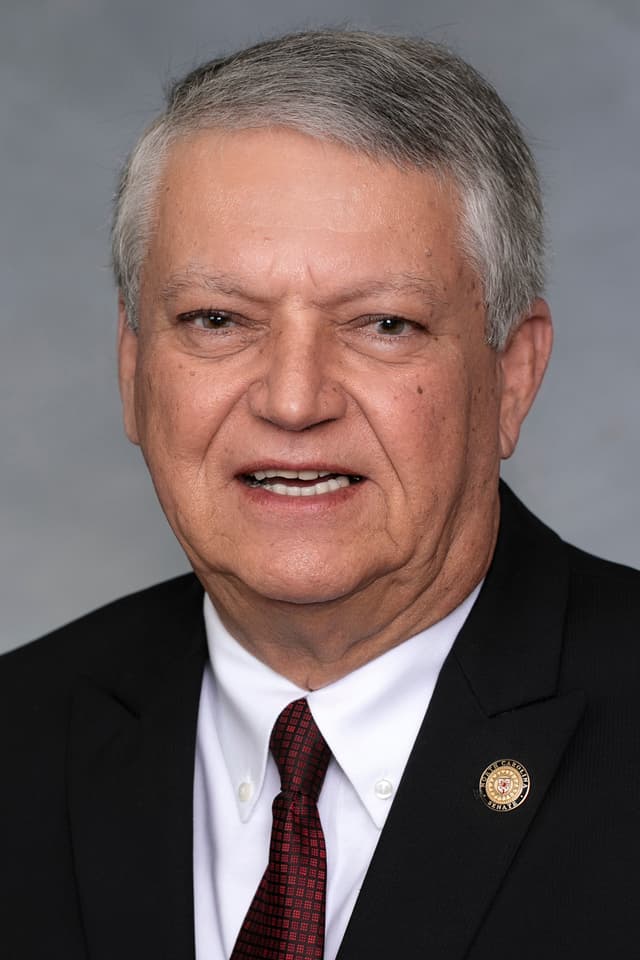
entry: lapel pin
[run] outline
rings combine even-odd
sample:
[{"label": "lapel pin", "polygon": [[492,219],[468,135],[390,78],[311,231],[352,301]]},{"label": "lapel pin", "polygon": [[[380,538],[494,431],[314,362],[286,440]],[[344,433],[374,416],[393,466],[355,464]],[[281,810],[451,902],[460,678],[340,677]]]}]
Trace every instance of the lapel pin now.
[{"label": "lapel pin", "polygon": [[524,765],[512,759],[500,759],[488,765],[481,775],[479,786],[480,796],[487,807],[496,812],[507,812],[513,810],[522,805],[528,795],[531,781],[527,770]]}]

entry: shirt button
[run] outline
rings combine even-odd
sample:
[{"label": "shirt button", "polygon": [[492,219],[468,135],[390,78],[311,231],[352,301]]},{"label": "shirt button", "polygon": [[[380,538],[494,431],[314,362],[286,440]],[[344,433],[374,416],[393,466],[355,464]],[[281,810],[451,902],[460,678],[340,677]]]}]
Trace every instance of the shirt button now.
[{"label": "shirt button", "polygon": [[388,779],[381,779],[375,783],[374,788],[375,795],[380,799],[387,800],[385,799],[390,799],[394,791],[393,785]]},{"label": "shirt button", "polygon": [[248,802],[251,798],[253,794],[253,785],[248,782],[244,782],[239,785],[238,790],[238,797],[241,802]]}]

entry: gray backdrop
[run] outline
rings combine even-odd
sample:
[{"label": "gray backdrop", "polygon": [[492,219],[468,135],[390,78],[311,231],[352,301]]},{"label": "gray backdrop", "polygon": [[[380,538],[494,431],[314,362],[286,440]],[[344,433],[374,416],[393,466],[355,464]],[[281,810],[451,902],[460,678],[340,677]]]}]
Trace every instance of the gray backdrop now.
[{"label": "gray backdrop", "polygon": [[453,45],[492,80],[529,132],[545,179],[553,257],[549,293],[556,321],[556,350],[548,378],[506,476],[529,505],[570,540],[608,557],[640,565],[638,382],[640,327],[637,318],[640,124],[640,3],[632,0],[325,0],[321,7],[310,0],[180,0],[0,0],[0,193],[0,263],[2,326],[0,377],[2,470],[0,592],[0,649],[13,647],[109,599],[186,569],[186,563],[162,516],[137,450],[127,444],[121,431],[114,367],[115,298],[107,265],[107,232],[115,169],[141,127],[160,107],[163,83],[203,59],[285,29],[341,23],[426,34]]}]

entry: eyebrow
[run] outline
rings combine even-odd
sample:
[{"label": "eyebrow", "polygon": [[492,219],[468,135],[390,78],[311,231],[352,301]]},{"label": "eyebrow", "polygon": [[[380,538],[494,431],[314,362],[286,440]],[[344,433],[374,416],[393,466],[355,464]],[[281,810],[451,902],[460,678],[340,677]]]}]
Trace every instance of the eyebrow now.
[{"label": "eyebrow", "polygon": [[212,274],[204,271],[193,269],[188,269],[180,273],[172,274],[159,291],[159,298],[164,302],[170,302],[182,293],[198,288],[214,293],[220,293],[230,296],[241,296],[247,298],[246,292],[242,287],[240,281],[227,274]]},{"label": "eyebrow", "polygon": [[[362,281],[322,300],[321,304],[313,300],[314,306],[347,302],[359,300],[372,296],[389,294],[418,296],[430,304],[443,301],[442,292],[434,281],[409,273],[401,273],[385,279],[373,279]],[[188,269],[171,275],[160,289],[158,296],[161,301],[167,303],[176,299],[180,294],[200,289],[209,293],[235,297],[254,302],[260,302],[264,299],[249,292],[241,279],[226,273],[213,273],[196,268]]]}]

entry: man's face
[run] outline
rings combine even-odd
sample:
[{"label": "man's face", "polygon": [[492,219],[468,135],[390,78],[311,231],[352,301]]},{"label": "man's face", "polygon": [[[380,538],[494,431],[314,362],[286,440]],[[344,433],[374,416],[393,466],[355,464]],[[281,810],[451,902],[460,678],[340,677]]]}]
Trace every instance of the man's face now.
[{"label": "man's face", "polygon": [[342,599],[363,590],[410,596],[437,582],[444,591],[465,580],[479,556],[484,564],[495,534],[500,431],[509,433],[500,358],[484,342],[485,311],[479,278],[459,250],[459,204],[453,187],[417,170],[404,171],[292,131],[281,129],[232,133],[208,131],[174,145],[158,193],[157,223],[142,274],[139,335],[121,329],[121,373],[127,431],[142,447],[164,510],[195,568],[212,593],[231,582],[240,594],[304,604]]}]

